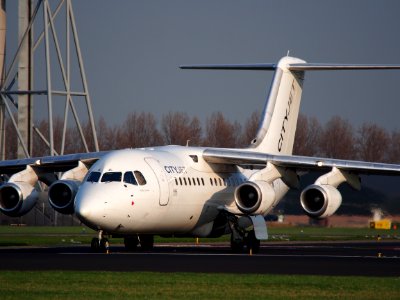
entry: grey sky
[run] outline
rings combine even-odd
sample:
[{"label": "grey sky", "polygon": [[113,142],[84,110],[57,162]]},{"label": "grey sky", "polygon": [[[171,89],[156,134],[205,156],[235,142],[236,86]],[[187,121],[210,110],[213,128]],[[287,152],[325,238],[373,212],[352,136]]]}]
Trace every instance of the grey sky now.
[{"label": "grey sky", "polygon": [[[182,111],[198,116],[204,121],[213,111],[221,111],[232,120],[244,121],[253,111],[262,109],[272,76],[271,72],[227,71],[185,71],[177,69],[180,64],[276,62],[290,50],[290,54],[310,62],[355,63],[400,63],[400,1],[230,1],[212,0],[128,1],[82,0],[73,2],[91,95],[96,117],[102,115],[112,124],[119,124],[130,111],[153,112],[158,118],[168,111]],[[399,101],[400,71],[338,71],[307,73],[301,110],[305,115],[317,117],[321,122],[326,122],[332,115],[341,115],[349,120],[356,126],[369,120],[389,129],[400,129],[399,112]]]}]

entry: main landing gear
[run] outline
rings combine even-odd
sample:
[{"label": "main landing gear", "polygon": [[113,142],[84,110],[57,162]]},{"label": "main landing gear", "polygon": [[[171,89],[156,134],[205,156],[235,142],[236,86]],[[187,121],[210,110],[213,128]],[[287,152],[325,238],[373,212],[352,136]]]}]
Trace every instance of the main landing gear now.
[{"label": "main landing gear", "polygon": [[140,234],[142,235],[138,235],[128,236],[124,237],[124,241],[125,249],[128,251],[136,251],[138,248],[139,243],[140,245],[140,249],[143,251],[149,251],[153,249],[154,245],[154,236],[152,235]]},{"label": "main landing gear", "polygon": [[[144,235],[133,235],[124,237],[124,243],[126,251],[135,251],[139,249],[143,251],[149,251],[153,249],[154,245],[154,236],[152,235],[142,234]],[[97,238],[93,238],[91,242],[91,248],[92,252],[99,252],[108,253],[110,245],[108,239],[104,237],[104,231],[100,230]],[[140,245],[140,248],[137,247]]]},{"label": "main landing gear", "polygon": [[242,233],[238,235],[234,233],[231,234],[231,250],[235,253],[255,253],[253,254],[259,253],[260,247],[260,240],[259,240],[255,237],[255,233],[254,230],[252,230],[248,232],[242,232]]},{"label": "main landing gear", "polygon": [[253,254],[259,253],[260,247],[260,240],[256,238],[254,229],[246,230],[249,226],[251,224],[251,220],[249,219],[250,223],[246,224],[246,223],[239,225],[239,219],[233,215],[229,215],[228,220],[231,230],[231,240],[230,244],[231,246],[231,250],[235,253],[244,253],[244,252]]}]

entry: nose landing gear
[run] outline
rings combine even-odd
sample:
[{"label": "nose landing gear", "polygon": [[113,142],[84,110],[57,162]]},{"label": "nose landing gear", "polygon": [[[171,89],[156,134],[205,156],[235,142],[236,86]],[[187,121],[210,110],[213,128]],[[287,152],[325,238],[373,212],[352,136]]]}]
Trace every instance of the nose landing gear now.
[{"label": "nose landing gear", "polygon": [[103,232],[104,231],[100,230],[98,236],[98,238],[93,238],[91,242],[91,248],[92,252],[104,252],[108,253],[109,251],[109,243],[108,239],[103,236]]}]

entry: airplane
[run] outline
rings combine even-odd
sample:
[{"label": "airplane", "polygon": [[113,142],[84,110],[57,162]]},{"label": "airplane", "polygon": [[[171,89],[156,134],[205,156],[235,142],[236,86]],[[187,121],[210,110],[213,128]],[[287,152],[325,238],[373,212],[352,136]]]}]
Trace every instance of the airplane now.
[{"label": "airplane", "polygon": [[123,237],[126,250],[151,250],[154,245],[154,235],[169,236],[216,237],[231,234],[231,249],[236,252],[248,251],[259,252],[260,241],[268,239],[267,226],[264,217],[273,210],[289,190],[299,188],[300,174],[311,171],[324,172],[316,181],[301,192],[300,202],[305,214],[313,218],[325,218],[334,214],[341,204],[343,198],[337,188],[341,183],[347,183],[356,190],[361,189],[360,174],[400,175],[400,165],[292,155],[305,72],[324,70],[359,70],[400,69],[400,65],[319,64],[307,62],[298,58],[287,56],[272,64],[220,65],[203,65],[181,66],[182,69],[245,70],[271,70],[275,72],[256,135],[247,148],[239,149],[183,146],[172,145],[144,148],[9,160],[0,162],[0,173],[10,176],[8,181],[0,185],[0,211],[9,216],[22,216],[32,209],[38,198],[38,181],[48,185],[48,199],[51,206],[61,214],[75,214],[82,223],[98,232],[98,237],[93,238],[91,244],[92,251],[104,251],[108,246],[108,237],[113,236]]}]

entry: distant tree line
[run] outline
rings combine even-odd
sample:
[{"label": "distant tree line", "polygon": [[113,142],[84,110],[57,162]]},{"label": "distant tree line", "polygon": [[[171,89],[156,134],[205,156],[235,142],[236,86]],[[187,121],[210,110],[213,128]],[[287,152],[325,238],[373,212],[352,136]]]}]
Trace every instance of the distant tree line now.
[{"label": "distant tree line", "polygon": [[[107,150],[144,147],[170,144],[180,145],[220,147],[246,147],[255,136],[257,131],[260,118],[260,114],[256,112],[241,122],[229,120],[222,112],[214,112],[207,119],[204,126],[197,117],[181,112],[170,112],[162,116],[161,120],[157,120],[152,113],[139,112],[132,112],[120,125],[108,125],[103,116],[98,119],[96,126],[100,150]],[[300,114],[298,121],[294,149],[294,154],[299,155],[327,157],[334,158],[396,163],[400,163],[400,130],[389,131],[373,123],[367,122],[356,128],[351,125],[349,121],[338,116],[334,116],[327,123],[322,124],[314,117],[310,117]],[[64,154],[84,152],[85,150],[78,131],[74,126],[67,129]],[[16,158],[17,146],[17,137],[10,121],[6,122],[6,159]],[[38,135],[34,133],[33,148],[32,156],[49,155],[49,149]],[[54,118],[54,130],[55,150],[60,153],[63,128],[62,118]],[[90,148],[92,152],[94,148],[89,124],[84,124],[83,129]],[[40,132],[46,137],[48,136],[48,121],[41,121],[37,126]]]}]

